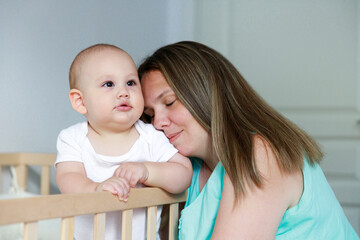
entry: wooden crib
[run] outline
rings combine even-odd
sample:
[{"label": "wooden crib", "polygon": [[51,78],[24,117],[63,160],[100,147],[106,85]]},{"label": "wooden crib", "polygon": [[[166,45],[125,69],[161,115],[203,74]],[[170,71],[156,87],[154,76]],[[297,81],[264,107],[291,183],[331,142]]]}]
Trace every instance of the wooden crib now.
[{"label": "wooden crib", "polygon": [[108,192],[72,194],[59,194],[49,195],[50,185],[50,169],[53,165],[56,157],[55,154],[25,153],[0,154],[0,175],[2,166],[15,166],[19,185],[21,188],[26,189],[27,185],[28,166],[38,165],[41,166],[41,196],[25,198],[0,200],[0,225],[5,225],[17,223],[24,223],[24,229],[23,239],[29,240],[38,239],[38,222],[41,220],[59,218],[61,219],[61,240],[73,239],[74,229],[74,217],[79,215],[88,214],[94,214],[94,239],[103,240],[105,235],[105,214],[108,212],[122,210],[122,239],[131,239],[132,231],[132,217],[133,209],[147,207],[147,240],[156,239],[157,220],[156,218],[157,206],[167,204],[169,204],[169,239],[177,239],[177,229],[179,212],[178,209],[178,203],[186,201],[186,193],[179,194],[175,195],[158,188],[144,188],[132,189],[128,201],[124,203]]}]

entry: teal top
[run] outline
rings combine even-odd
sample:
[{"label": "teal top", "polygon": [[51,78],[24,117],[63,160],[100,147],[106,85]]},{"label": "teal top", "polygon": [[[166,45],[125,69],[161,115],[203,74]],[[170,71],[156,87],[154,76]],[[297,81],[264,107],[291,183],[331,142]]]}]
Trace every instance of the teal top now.
[{"label": "teal top", "polygon": [[[289,239],[308,240],[314,239],[340,240],[359,240],[359,238],[345,216],[343,210],[335,196],[322,171],[318,164],[312,166],[304,159],[303,177],[304,175],[304,192],[298,204],[286,211],[279,225],[275,238],[277,240]],[[187,201],[184,208],[181,213],[181,217],[179,223],[179,239],[191,240],[194,239],[210,239],[212,234],[218,210],[222,192],[225,171],[221,163],[217,165],[201,192],[199,190],[199,177],[202,161],[199,159],[192,159],[193,169],[193,176],[192,183],[188,190]]]},{"label": "teal top", "polygon": [[188,190],[187,200],[184,208],[181,212],[181,217],[179,221],[179,239],[184,240],[201,240],[210,239],[212,234],[219,206],[223,187],[223,181],[225,174],[225,170],[219,162],[200,193],[199,188],[199,176],[202,163],[201,159],[192,158],[193,172],[192,182]]}]

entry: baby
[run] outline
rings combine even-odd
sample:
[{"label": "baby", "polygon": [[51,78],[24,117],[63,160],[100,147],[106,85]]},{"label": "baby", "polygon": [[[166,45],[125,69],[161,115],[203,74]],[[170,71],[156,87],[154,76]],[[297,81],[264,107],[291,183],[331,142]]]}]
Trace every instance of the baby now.
[{"label": "baby", "polygon": [[[158,131],[150,124],[146,124],[139,119],[143,111],[144,103],[136,66],[131,57],[124,51],[116,46],[105,44],[97,44],[83,50],[75,58],[71,66],[69,75],[70,89],[69,96],[72,107],[78,112],[86,117],[86,121],[74,125],[60,132],[57,142],[56,179],[61,193],[72,193],[102,191],[109,191],[120,199],[126,201],[129,195],[130,188],[143,185],[158,187],[172,193],[179,193],[185,191],[191,183],[192,167],[189,159],[179,154],[162,132]],[[80,216],[75,219],[75,236],[77,240],[92,239],[93,216]],[[121,239],[121,212],[111,212],[106,215],[106,239]],[[133,239],[145,239],[146,230],[145,209],[138,209],[133,212]]]}]

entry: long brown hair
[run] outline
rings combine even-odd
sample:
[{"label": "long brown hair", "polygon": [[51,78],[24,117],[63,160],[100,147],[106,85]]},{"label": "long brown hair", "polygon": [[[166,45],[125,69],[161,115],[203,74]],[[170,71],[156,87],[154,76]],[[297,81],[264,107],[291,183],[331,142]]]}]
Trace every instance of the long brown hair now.
[{"label": "long brown hair", "polygon": [[179,99],[194,117],[211,135],[215,153],[232,181],[236,197],[239,197],[240,193],[244,193],[245,181],[260,187],[262,182],[254,160],[253,142],[252,140],[254,133],[258,134],[269,143],[277,158],[278,163],[282,171],[291,172],[302,168],[304,156],[313,164],[320,161],[323,155],[317,143],[306,133],[267,104],[246,81],[229,60],[213,49],[197,42],[184,41],[162,47],[145,59],[138,69],[139,77],[152,70],[158,70],[162,72],[171,87]]}]

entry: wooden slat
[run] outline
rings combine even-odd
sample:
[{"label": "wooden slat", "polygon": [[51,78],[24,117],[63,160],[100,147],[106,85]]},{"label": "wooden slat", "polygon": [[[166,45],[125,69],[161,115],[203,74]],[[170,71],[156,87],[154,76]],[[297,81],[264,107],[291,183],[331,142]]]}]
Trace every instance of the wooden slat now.
[{"label": "wooden slat", "polygon": [[94,215],[94,240],[104,240],[105,238],[105,232],[106,218],[106,214],[104,213],[97,213],[95,214]]},{"label": "wooden slat", "polygon": [[22,164],[14,166],[16,170],[17,180],[18,184],[21,189],[25,190],[27,189],[27,185],[28,171],[27,166],[23,164]]},{"label": "wooden slat", "polygon": [[0,156],[0,165],[7,166],[12,165],[16,165],[20,164],[20,153],[1,153]]},{"label": "wooden slat", "polygon": [[44,153],[0,153],[0,165],[4,165],[5,166],[22,164],[33,165],[47,165],[52,166],[55,162],[56,158],[56,154]]},{"label": "wooden slat", "polygon": [[178,227],[179,209],[179,204],[177,203],[173,203],[175,204],[170,204],[169,211],[169,240],[177,240],[178,238]]},{"label": "wooden slat", "polygon": [[132,238],[132,223],[133,211],[131,208],[130,210],[126,210],[122,211],[122,239],[125,240],[131,240]]},{"label": "wooden slat", "polygon": [[[38,165],[42,166],[41,189],[41,193],[45,195],[50,193],[50,168],[54,163],[56,159],[56,154],[40,153],[0,153],[0,171],[2,166],[15,166],[16,171],[18,179],[18,184],[23,190],[27,190],[28,166],[33,165]],[[1,183],[1,173],[0,175],[0,185]],[[0,193],[1,191],[1,185],[0,187]]]},{"label": "wooden slat", "polygon": [[38,238],[38,222],[26,222],[28,223],[24,223],[24,235],[23,239],[26,240],[37,240]]},{"label": "wooden slat", "polygon": [[61,231],[61,240],[73,240],[74,234],[74,217],[68,217],[66,218],[62,218]]},{"label": "wooden slat", "polygon": [[157,206],[152,206],[147,208],[147,240],[156,240],[157,226]]},{"label": "wooden slat", "polygon": [[3,200],[0,201],[0,225],[15,223],[19,222],[34,221],[46,219],[67,217],[79,215],[130,209],[158,205],[162,205],[170,203],[186,201],[186,192],[180,194],[174,195],[158,188],[135,188],[131,190],[128,202],[119,201],[115,196],[108,192],[81,193],[77,194],[60,194],[19,199]]},{"label": "wooden slat", "polygon": [[0,164],[0,194],[2,191],[2,167]]},{"label": "wooden slat", "polygon": [[48,195],[50,192],[50,166],[46,165],[41,167],[41,184],[40,182],[41,190],[41,195]]},{"label": "wooden slat", "polygon": [[55,162],[56,158],[56,154],[48,153],[19,153],[19,158],[20,162],[29,165],[45,165],[52,166]]}]

